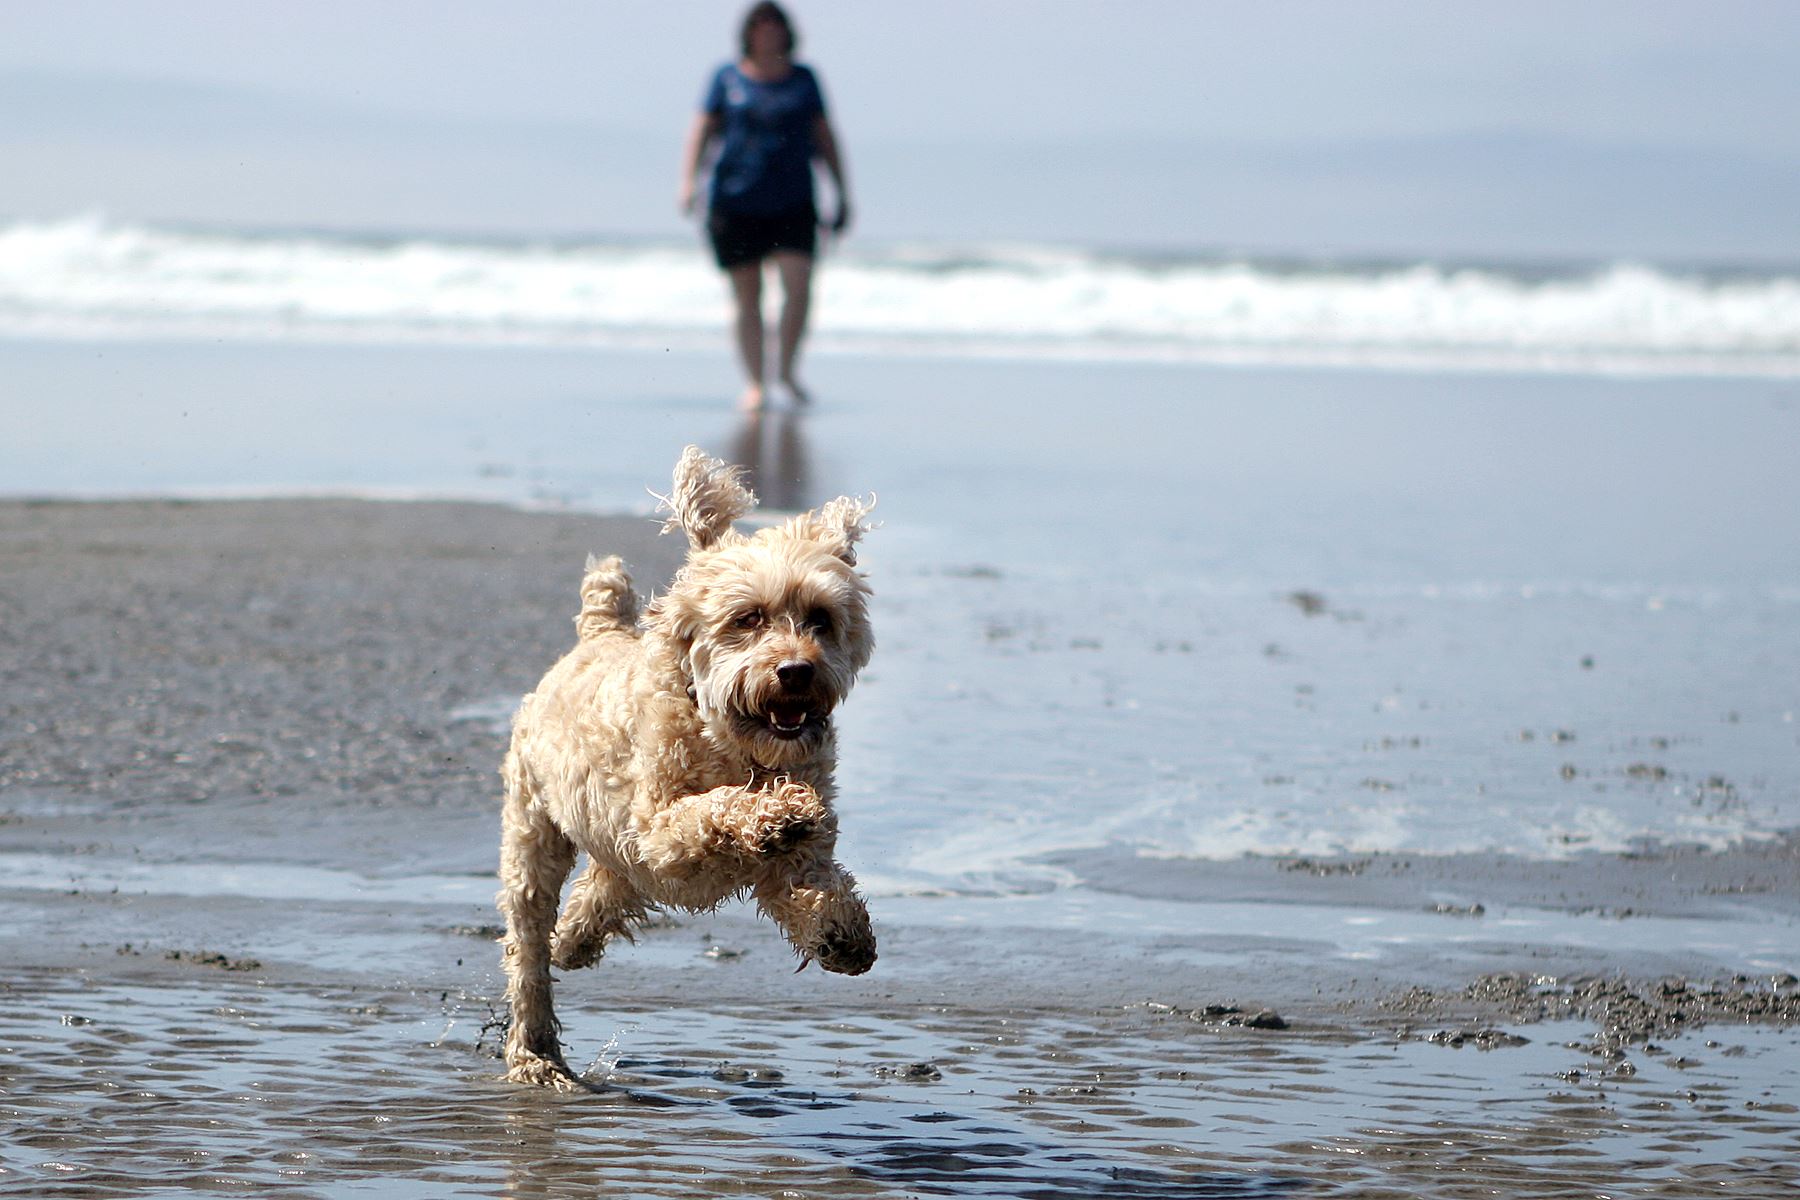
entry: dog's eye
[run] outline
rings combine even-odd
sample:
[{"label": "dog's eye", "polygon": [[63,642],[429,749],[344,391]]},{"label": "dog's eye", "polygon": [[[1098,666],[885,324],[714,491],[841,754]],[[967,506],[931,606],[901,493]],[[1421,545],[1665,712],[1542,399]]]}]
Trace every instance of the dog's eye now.
[{"label": "dog's eye", "polygon": [[814,609],[807,614],[806,623],[807,627],[820,634],[828,634],[832,631],[833,625],[831,614],[823,609]]},{"label": "dog's eye", "polygon": [[738,615],[733,622],[735,628],[746,631],[758,629],[763,625],[765,619],[763,613],[759,610],[750,610]]}]

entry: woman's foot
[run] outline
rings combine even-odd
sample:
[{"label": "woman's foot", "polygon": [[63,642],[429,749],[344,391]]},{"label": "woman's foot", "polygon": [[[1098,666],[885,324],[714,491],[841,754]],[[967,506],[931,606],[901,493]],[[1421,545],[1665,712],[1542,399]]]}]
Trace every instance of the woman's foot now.
[{"label": "woman's foot", "polygon": [[811,398],[808,392],[792,375],[781,378],[780,385],[795,407],[805,407],[810,403]]},{"label": "woman's foot", "polygon": [[760,383],[751,383],[746,386],[739,399],[739,409],[744,412],[758,412],[766,408],[767,400],[764,388]]}]

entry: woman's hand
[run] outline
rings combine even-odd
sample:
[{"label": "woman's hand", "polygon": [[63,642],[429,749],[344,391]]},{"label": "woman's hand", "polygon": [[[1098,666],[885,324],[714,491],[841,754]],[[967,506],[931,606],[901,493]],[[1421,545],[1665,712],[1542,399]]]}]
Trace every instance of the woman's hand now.
[{"label": "woman's hand", "polygon": [[697,114],[690,127],[683,149],[681,173],[677,197],[678,211],[685,217],[693,214],[697,206],[698,187],[697,182],[708,145],[718,134],[721,124],[720,117],[702,112]]}]

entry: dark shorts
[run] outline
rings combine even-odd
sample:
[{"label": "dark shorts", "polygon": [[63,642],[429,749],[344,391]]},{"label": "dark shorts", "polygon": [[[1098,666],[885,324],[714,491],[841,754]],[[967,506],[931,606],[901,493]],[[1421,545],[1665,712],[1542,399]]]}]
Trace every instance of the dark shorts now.
[{"label": "dark shorts", "polygon": [[809,206],[771,215],[759,215],[735,213],[714,209],[708,213],[707,227],[718,265],[723,269],[759,262],[778,251],[814,255],[816,251],[817,215],[814,208]]}]

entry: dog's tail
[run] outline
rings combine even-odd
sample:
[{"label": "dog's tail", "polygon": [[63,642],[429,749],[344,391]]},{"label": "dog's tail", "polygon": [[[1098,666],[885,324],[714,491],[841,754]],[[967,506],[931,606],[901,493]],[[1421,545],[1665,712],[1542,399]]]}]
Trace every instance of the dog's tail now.
[{"label": "dog's tail", "polygon": [[580,589],[582,608],[575,620],[579,639],[588,640],[606,632],[635,630],[639,614],[639,600],[628,572],[618,555],[596,560],[590,554]]}]

